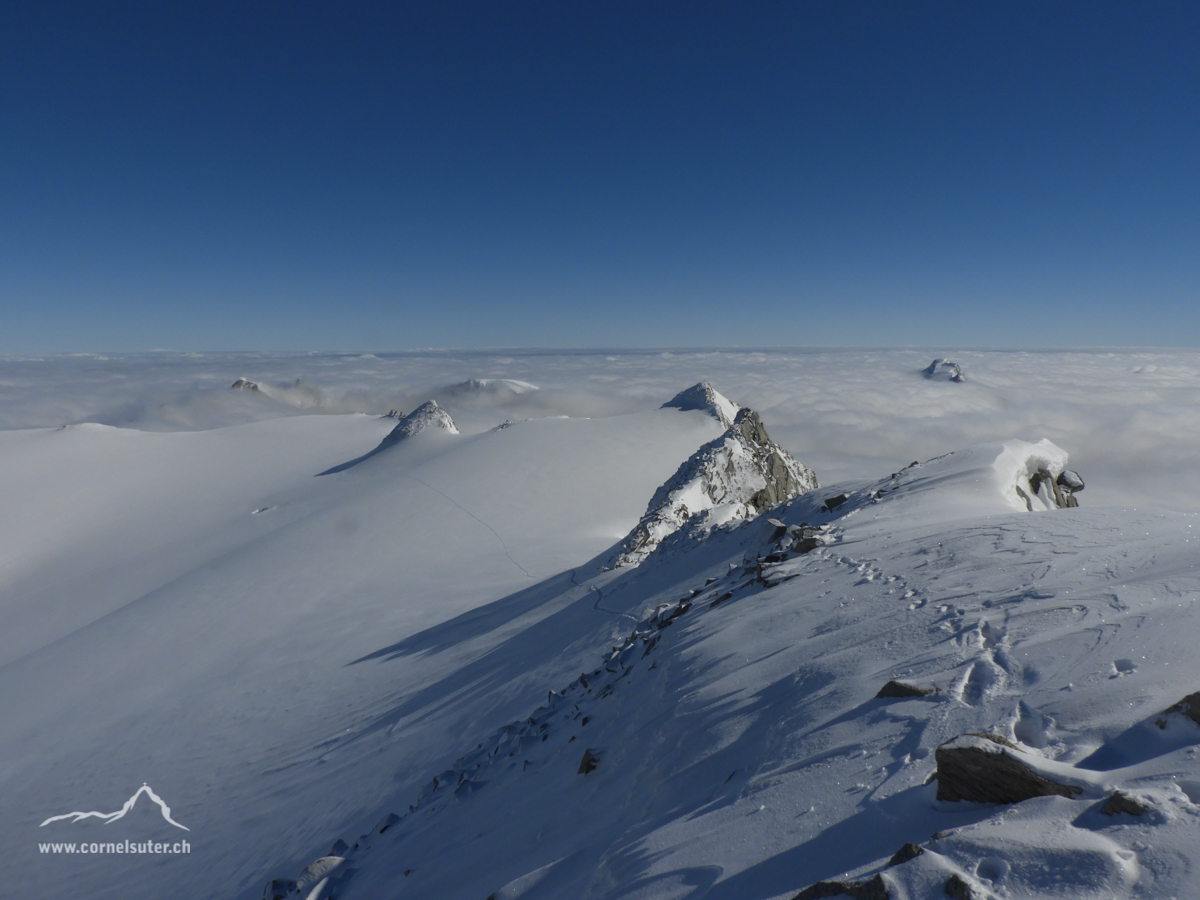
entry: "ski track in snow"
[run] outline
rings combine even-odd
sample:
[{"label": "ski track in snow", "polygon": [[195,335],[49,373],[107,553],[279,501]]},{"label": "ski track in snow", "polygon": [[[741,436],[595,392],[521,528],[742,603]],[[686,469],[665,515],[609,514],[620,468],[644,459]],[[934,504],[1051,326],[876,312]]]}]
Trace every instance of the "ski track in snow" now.
[{"label": "ski track in snow", "polygon": [[512,557],[501,535],[490,525],[442,491],[413,475],[404,476],[418,482],[439,495],[486,528],[493,534],[499,543],[503,552],[510,562],[528,578],[534,578],[534,576]]}]

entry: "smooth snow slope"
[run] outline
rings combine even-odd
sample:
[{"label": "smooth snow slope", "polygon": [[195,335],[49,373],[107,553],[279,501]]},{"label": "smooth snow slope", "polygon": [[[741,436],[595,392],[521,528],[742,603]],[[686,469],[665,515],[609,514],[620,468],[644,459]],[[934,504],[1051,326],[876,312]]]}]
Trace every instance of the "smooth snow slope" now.
[{"label": "smooth snow slope", "polygon": [[[327,835],[320,856],[341,836],[350,846],[301,883],[313,897],[565,900],[783,899],[818,881],[879,872],[906,841],[924,845],[924,855],[883,872],[892,898],[941,898],[955,874],[982,897],[1198,897],[1192,861],[1200,855],[1200,727],[1175,713],[1156,726],[1160,712],[1200,687],[1197,515],[1112,509],[1017,509],[1015,487],[1034,469],[1064,465],[1066,454],[1050,444],[1009,441],[950,454],[878,479],[824,487],[775,511],[785,525],[819,526],[822,544],[811,553],[795,553],[791,534],[761,517],[697,540],[677,533],[635,569],[601,573],[527,608],[524,632],[501,639],[487,669],[464,668],[452,680],[476,710],[529,702],[505,727],[467,729],[417,790],[406,781],[376,808],[380,829]],[[1031,763],[1082,790],[1077,798],[1043,797],[1013,805],[937,802],[931,778],[937,745],[969,732],[992,732],[1017,742]],[[1118,787],[1148,805],[1144,816],[1100,814],[1104,799]],[[892,678],[937,691],[921,699],[875,699],[876,691]],[[425,641],[449,641],[486,623],[479,613],[426,634]],[[626,620],[598,622],[591,597]],[[490,611],[496,626],[508,623],[503,602]],[[263,875],[298,877],[281,867]]]},{"label": "smooth snow slope", "polygon": [[[155,434],[94,427],[3,434],[0,492],[20,513],[6,516],[6,664],[0,666],[1,778],[6,804],[0,832],[13,857],[4,889],[24,898],[202,898],[261,894],[260,874],[281,860],[306,861],[327,833],[366,820],[380,794],[423,774],[464,732],[501,723],[527,702],[521,684],[511,684],[513,703],[491,691],[486,709],[469,703],[470,685],[453,680],[471,665],[484,672],[527,611],[572,582],[572,570],[608,548],[635,524],[649,495],[697,447],[720,433],[721,424],[701,411],[658,410],[613,419],[537,419],[471,437],[427,430],[330,476],[316,474],[368,455],[396,422],[360,416],[299,417],[201,433]],[[190,840],[190,855],[144,857],[39,854],[37,841],[119,841],[148,833],[158,840]],[[188,832],[167,824],[145,800],[119,821],[40,822],[73,811],[115,811],[147,782]],[[602,624],[621,619],[598,605],[589,615]]]}]

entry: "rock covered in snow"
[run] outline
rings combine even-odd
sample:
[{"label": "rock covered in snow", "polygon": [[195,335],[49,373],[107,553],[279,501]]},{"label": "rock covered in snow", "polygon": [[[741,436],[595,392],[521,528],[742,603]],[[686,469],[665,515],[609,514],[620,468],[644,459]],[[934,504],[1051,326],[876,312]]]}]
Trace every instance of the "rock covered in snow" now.
[{"label": "rock covered in snow", "polygon": [[231,389],[250,391],[256,392],[260,390],[259,385],[256,383],[243,378],[239,378],[231,385]]},{"label": "rock covered in snow", "polygon": [[[668,536],[687,524],[709,529],[728,522],[754,517],[768,509],[818,486],[815,474],[771,440],[758,414],[750,409],[741,409],[724,434],[699,448],[654,495],[642,519],[626,539],[613,562],[614,567],[637,565]],[[716,417],[730,403],[706,385],[698,385],[675,398],[672,403],[690,393],[687,403],[704,397],[706,403],[711,402]]]},{"label": "rock covered in snow", "polygon": [[452,434],[458,434],[459,432],[450,415],[433,400],[429,400],[406,416],[402,417],[396,426],[382,441],[380,448],[390,446],[430,428],[440,429]]},{"label": "rock covered in snow", "polygon": [[311,889],[331,876],[345,861],[344,857],[334,856],[326,856],[317,859],[306,867],[296,884],[296,890],[302,897]]},{"label": "rock covered in snow", "polygon": [[698,410],[707,412],[719,421],[727,429],[734,423],[740,408],[717,391],[707,382],[701,382],[682,391],[670,400],[663,404],[661,408],[673,408],[685,411]]},{"label": "rock covered in snow", "polygon": [[922,374],[928,379],[962,383],[967,380],[965,375],[960,365],[950,360],[938,358],[933,360],[929,366],[922,370]]}]

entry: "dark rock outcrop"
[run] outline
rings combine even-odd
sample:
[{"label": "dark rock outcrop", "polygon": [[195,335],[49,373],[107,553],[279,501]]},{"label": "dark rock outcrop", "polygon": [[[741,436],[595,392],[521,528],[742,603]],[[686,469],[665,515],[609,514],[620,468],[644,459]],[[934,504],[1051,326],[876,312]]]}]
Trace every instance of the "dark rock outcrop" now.
[{"label": "dark rock outcrop", "polygon": [[833,497],[827,498],[824,502],[822,508],[826,511],[833,511],[845,503],[849,496],[845,494],[840,494]]},{"label": "dark rock outcrop", "polygon": [[[1039,470],[1030,477],[1029,482],[1031,494],[1040,497],[1047,505],[1059,508],[1076,508],[1080,504],[1073,494],[1083,490],[1084,485],[1082,480],[1076,473],[1066,470],[1056,476],[1046,470]],[[1029,505],[1029,501],[1026,497],[1026,504]]]},{"label": "dark rock outcrop", "polygon": [[911,842],[907,842],[892,856],[888,863],[888,867],[892,867],[901,865],[923,854],[924,850],[921,846]]},{"label": "dark rock outcrop", "polygon": [[585,749],[581,762],[576,773],[584,775],[589,774],[597,768],[599,760],[597,756],[589,749]]},{"label": "dark rock outcrop", "polygon": [[1100,809],[1100,813],[1111,816],[1123,813],[1135,816],[1142,816],[1146,810],[1145,805],[1123,793],[1116,790],[1106,801]]},{"label": "dark rock outcrop", "polygon": [[985,734],[965,734],[940,745],[935,752],[936,765],[937,797],[939,801],[962,801],[1010,804],[1040,796],[1060,796],[1071,798],[1083,792],[1081,787],[1054,782],[1038,773],[1020,760],[1021,751],[1009,741],[997,735]]},{"label": "dark rock outcrop", "polygon": [[932,694],[934,690],[922,688],[893,680],[889,680],[886,684],[882,686],[875,696],[877,698],[904,698],[923,697]]},{"label": "dark rock outcrop", "polygon": [[954,873],[947,881],[944,888],[946,895],[957,900],[972,900],[976,896],[969,883],[960,876]]},{"label": "dark rock outcrop", "polygon": [[832,897],[847,896],[860,900],[888,900],[890,895],[886,882],[879,874],[864,882],[822,881],[814,884],[795,895],[791,900],[819,900]]},{"label": "dark rock outcrop", "polygon": [[239,378],[231,385],[231,389],[242,390],[256,392],[260,391],[258,384],[243,378]]}]

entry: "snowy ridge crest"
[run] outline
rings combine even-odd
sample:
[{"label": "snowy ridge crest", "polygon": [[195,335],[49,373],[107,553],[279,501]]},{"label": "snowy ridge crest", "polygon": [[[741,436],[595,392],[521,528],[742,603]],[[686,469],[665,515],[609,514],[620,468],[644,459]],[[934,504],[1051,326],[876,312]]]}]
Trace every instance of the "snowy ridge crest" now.
[{"label": "snowy ridge crest", "polygon": [[380,448],[390,446],[430,428],[441,429],[451,434],[460,434],[450,415],[433,400],[429,400],[401,419],[395,427],[382,441]]},{"label": "snowy ridge crest", "polygon": [[[664,539],[687,524],[705,531],[726,523],[754,517],[776,505],[818,487],[817,475],[771,440],[758,414],[751,409],[741,409],[724,434],[699,448],[654,495],[642,519],[626,539],[612,563],[613,567],[635,566],[646,558]],[[708,385],[698,385],[683,395]]]}]

